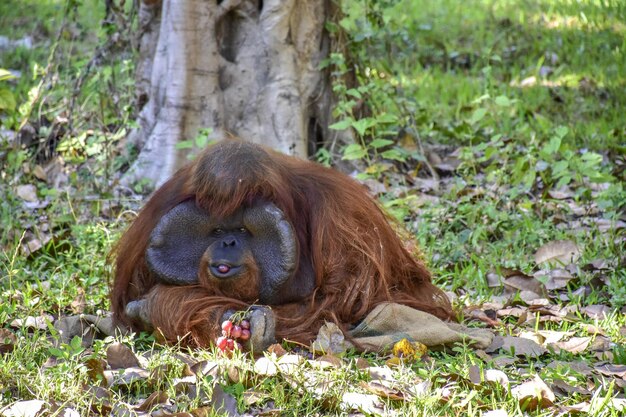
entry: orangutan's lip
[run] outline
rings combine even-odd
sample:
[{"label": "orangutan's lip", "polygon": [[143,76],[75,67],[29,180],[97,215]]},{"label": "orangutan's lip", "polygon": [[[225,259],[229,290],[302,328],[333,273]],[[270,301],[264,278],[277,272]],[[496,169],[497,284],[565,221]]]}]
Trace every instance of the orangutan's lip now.
[{"label": "orangutan's lip", "polygon": [[220,279],[224,279],[239,275],[243,267],[240,265],[233,265],[228,262],[222,261],[217,261],[210,264],[209,269],[210,274],[214,277]]}]

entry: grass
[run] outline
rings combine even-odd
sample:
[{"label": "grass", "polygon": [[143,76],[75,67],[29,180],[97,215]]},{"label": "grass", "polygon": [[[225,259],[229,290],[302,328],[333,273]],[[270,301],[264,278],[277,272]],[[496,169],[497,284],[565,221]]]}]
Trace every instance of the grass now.
[{"label": "grass", "polygon": [[[626,62],[626,6],[618,0],[439,1],[407,0],[396,2],[344,2],[345,16],[340,25],[347,30],[366,101],[376,114],[392,113],[398,122],[374,124],[363,139],[406,137],[406,143],[445,144],[446,148],[434,151],[446,159],[454,149],[459,168],[452,174],[440,172],[440,189],[427,204],[416,204],[416,187],[398,191],[417,174],[429,176],[419,151],[401,162],[370,160],[384,168],[369,176],[388,185],[391,210],[413,231],[439,284],[455,294],[459,310],[469,321],[473,305],[501,300],[487,282],[487,275],[509,267],[532,275],[537,269],[532,256],[539,247],[554,240],[574,240],[582,250],[576,277],[560,294],[570,299],[561,305],[578,307],[567,320],[542,322],[541,315],[530,312],[528,323],[504,316],[498,330],[501,335],[552,330],[600,341],[605,337],[613,344],[576,353],[561,350],[526,359],[506,352],[490,355],[462,345],[448,352],[429,352],[429,358],[388,368],[393,387],[407,398],[395,401],[388,395],[375,395],[383,408],[397,410],[403,415],[483,415],[490,410],[503,410],[510,416],[523,414],[522,406],[506,385],[484,382],[486,370],[503,370],[513,388],[537,375],[549,385],[564,382],[578,389],[556,399],[562,412],[585,401],[588,415],[617,416],[622,412],[610,399],[625,395],[623,378],[582,371],[572,364],[580,360],[594,367],[602,359],[615,366],[626,364],[625,335],[626,275],[624,271],[624,228],[617,227],[626,200],[624,161]],[[216,412],[201,409],[213,394],[216,378],[242,411],[252,408],[283,415],[347,415],[344,393],[370,394],[373,377],[358,358],[385,369],[387,356],[347,354],[329,368],[319,369],[319,361],[303,363],[293,371],[265,377],[254,370],[254,360],[246,355],[227,359],[211,351],[188,351],[160,345],[150,336],[106,338],[85,349],[73,342],[55,349],[55,330],[47,323],[36,329],[13,321],[48,314],[54,319],[73,314],[95,314],[108,309],[109,252],[140,202],[111,197],[107,179],[126,164],[115,149],[125,129],[132,128],[132,54],[119,53],[85,78],[76,108],[74,131],[60,138],[59,152],[69,168],[69,192],[34,178],[33,169],[44,164],[30,148],[17,150],[6,144],[0,145],[0,327],[16,337],[12,352],[0,354],[0,408],[17,400],[43,399],[52,414],[68,406],[83,415],[119,413],[158,391],[166,392],[172,405],[167,411]],[[23,71],[21,77],[9,85],[19,104],[27,103],[29,92],[43,79],[47,80],[30,119],[67,117],[68,97],[107,30],[98,24],[104,13],[101,3],[84,0],[59,31],[67,3],[60,1],[0,2],[0,34],[15,40],[30,34],[36,47],[0,51],[0,67]],[[114,341],[122,342],[142,358],[142,364],[153,376],[99,391],[96,366]],[[198,374],[183,389],[180,381],[198,361],[216,361],[222,376]],[[43,208],[30,208],[15,194],[18,185],[34,183]],[[608,305],[613,311],[608,318],[594,320],[580,310],[594,304]],[[9,131],[18,127],[24,114],[18,110],[1,113],[0,124]],[[582,267],[599,258],[608,262],[609,268],[599,271]],[[21,247],[38,241],[44,246],[29,256]],[[537,416],[554,415],[554,406],[524,413]],[[573,196],[563,200],[549,198],[553,191],[566,191]],[[49,53],[59,34],[57,51],[47,72]],[[247,406],[250,392],[262,399]],[[471,379],[476,372],[484,376],[481,383]],[[511,305],[526,305],[519,297]]]}]

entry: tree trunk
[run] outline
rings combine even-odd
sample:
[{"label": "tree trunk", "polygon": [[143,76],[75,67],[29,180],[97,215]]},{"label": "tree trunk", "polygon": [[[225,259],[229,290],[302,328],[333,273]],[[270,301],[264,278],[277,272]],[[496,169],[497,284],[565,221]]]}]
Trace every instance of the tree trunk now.
[{"label": "tree trunk", "polygon": [[139,157],[124,178],[129,184],[144,177],[158,186],[188,159],[190,149],[176,149],[177,142],[193,139],[201,128],[212,128],[211,139],[220,139],[230,134],[258,143],[262,143],[286,153],[306,158],[315,145],[328,139],[332,95],[327,77],[319,68],[321,60],[328,56],[330,40],[323,26],[330,13],[331,0],[221,0],[142,0],[140,8],[140,59],[137,69],[138,104],[143,106],[138,118],[138,126],[128,139],[140,149]]}]

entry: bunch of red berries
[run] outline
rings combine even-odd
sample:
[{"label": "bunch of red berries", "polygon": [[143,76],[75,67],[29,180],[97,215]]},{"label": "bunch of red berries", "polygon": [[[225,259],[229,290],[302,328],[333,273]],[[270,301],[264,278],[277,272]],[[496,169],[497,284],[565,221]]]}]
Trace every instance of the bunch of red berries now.
[{"label": "bunch of red berries", "polygon": [[221,325],[223,335],[217,338],[216,343],[217,348],[222,352],[231,352],[236,349],[242,350],[242,346],[240,342],[245,342],[251,337],[250,326],[250,322],[244,318],[238,324],[234,324],[232,320],[224,320]]}]

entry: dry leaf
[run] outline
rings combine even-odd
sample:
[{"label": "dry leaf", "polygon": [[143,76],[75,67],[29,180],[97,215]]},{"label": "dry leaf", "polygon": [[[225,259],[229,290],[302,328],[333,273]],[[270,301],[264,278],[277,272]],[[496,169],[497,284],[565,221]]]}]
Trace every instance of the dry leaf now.
[{"label": "dry leaf", "polygon": [[16,190],[16,193],[19,198],[25,201],[33,203],[38,201],[37,193],[37,189],[34,185],[30,184],[23,185],[19,185]]},{"label": "dry leaf", "polygon": [[502,277],[498,274],[493,272],[489,272],[487,275],[487,283],[489,288],[499,288],[503,286],[503,284]]},{"label": "dry leaf", "polygon": [[25,319],[17,319],[13,320],[10,324],[11,327],[18,328],[24,327],[26,328],[40,330],[48,330],[48,323],[53,323],[54,319],[51,315],[45,314],[38,317],[29,316]]},{"label": "dry leaf", "polygon": [[220,384],[214,386],[211,400],[211,404],[213,409],[216,414],[223,414],[229,416],[238,416],[240,415],[237,410],[237,400],[230,394],[226,393]]},{"label": "dry leaf", "polygon": [[107,381],[104,372],[106,367],[106,363],[104,360],[97,358],[91,358],[84,361],[87,368],[87,374],[91,382],[102,386],[106,386]]},{"label": "dry leaf", "polygon": [[196,391],[196,386],[197,380],[195,376],[186,376],[188,377],[174,378],[171,384],[174,388],[175,392],[178,394],[191,394],[192,397]]},{"label": "dry leaf", "polygon": [[555,269],[548,271],[542,270],[534,274],[534,277],[541,281],[545,280],[544,284],[546,289],[550,290],[554,290],[563,288],[567,287],[568,284],[574,277],[570,272],[564,269]]},{"label": "dry leaf", "polygon": [[481,414],[482,417],[509,417],[509,416],[505,410],[499,409],[495,409],[497,410],[493,410],[487,411]]},{"label": "dry leaf", "polygon": [[127,368],[136,367],[141,367],[138,359],[129,347],[119,342],[115,342],[108,347],[106,351],[106,359],[108,364],[111,369]]},{"label": "dry leaf", "polygon": [[278,373],[278,369],[276,365],[273,360],[271,360],[267,357],[262,357],[257,359],[254,365],[254,370],[257,374],[261,375],[270,376],[276,375]]},{"label": "dry leaf", "polygon": [[78,293],[70,305],[71,312],[75,314],[83,314],[87,305],[86,296],[84,289],[78,286]]},{"label": "dry leaf", "polygon": [[253,390],[250,390],[243,392],[243,401],[246,406],[250,406],[261,403],[270,398],[270,395],[266,393]]},{"label": "dry leaf", "polygon": [[507,375],[502,371],[494,369],[488,369],[484,371],[484,378],[485,382],[489,382],[494,383],[507,389],[508,389],[510,383]]},{"label": "dry leaf", "polygon": [[322,366],[320,367],[324,368],[329,366],[332,367],[336,368],[340,368],[344,365],[343,364],[342,360],[336,356],[332,355],[324,355],[316,359]]},{"label": "dry leaf", "polygon": [[571,263],[575,263],[580,258],[581,252],[577,245],[572,240],[560,240],[547,243],[538,249],[534,256],[535,264],[541,264],[547,262],[557,263],[565,265]]},{"label": "dry leaf", "polygon": [[602,365],[596,366],[593,368],[600,373],[607,376],[616,376],[620,378],[626,378],[626,365],[617,365],[606,364]]},{"label": "dry leaf", "polygon": [[607,306],[603,305],[590,305],[583,308],[582,311],[588,316],[593,319],[597,319],[602,320],[606,319],[610,314],[612,309]]},{"label": "dry leaf", "polygon": [[139,406],[135,407],[135,410],[139,411],[148,412],[157,405],[166,403],[168,401],[169,397],[167,393],[163,391],[156,391],[151,394],[146,400],[142,402]]},{"label": "dry leaf", "polygon": [[564,396],[570,396],[574,394],[577,394],[590,396],[592,394],[588,389],[573,386],[561,380],[554,380],[552,384],[552,389],[557,392]]},{"label": "dry leaf", "polygon": [[342,395],[342,404],[344,409],[349,410],[359,410],[365,413],[376,415],[380,415],[384,413],[384,409],[382,408],[382,404],[376,395],[351,392],[347,392]]},{"label": "dry leaf", "polygon": [[149,375],[150,375],[148,371],[142,368],[134,367],[128,367],[130,368],[111,370],[105,370],[104,373],[108,387],[111,387],[121,385],[130,385],[138,381],[142,381],[148,379]]},{"label": "dry leaf", "polygon": [[556,343],[551,345],[559,349],[568,351],[575,354],[580,353],[586,350],[590,343],[592,339],[591,337],[574,337],[566,341]]},{"label": "dry leaf", "polygon": [[553,406],[556,398],[552,391],[539,376],[535,376],[534,379],[512,388],[511,393],[519,402],[522,410],[532,411]]},{"label": "dry leaf", "polygon": [[370,376],[372,380],[382,380],[395,381],[393,370],[388,367],[370,367],[367,369]]},{"label": "dry leaf", "polygon": [[36,165],[34,169],[33,170],[33,175],[37,178],[45,182],[47,182],[48,178],[47,179],[47,174],[43,168],[39,165]]},{"label": "dry leaf", "polygon": [[0,355],[3,354],[8,353],[13,351],[17,342],[17,337],[8,329],[0,328]]},{"label": "dry leaf", "polygon": [[267,352],[276,356],[276,357],[280,357],[288,353],[287,352],[282,346],[283,345],[276,343],[278,344],[274,344],[270,345],[267,349]]},{"label": "dry leaf", "polygon": [[204,377],[210,375],[216,378],[218,374],[219,368],[218,364],[215,362],[204,360],[191,365],[190,369],[194,374],[200,377]]},{"label": "dry leaf", "polygon": [[517,275],[512,275],[508,277],[504,280],[504,284],[505,288],[509,291],[528,291],[537,295],[530,297],[526,297],[531,299],[540,298],[540,294],[544,293],[545,289],[542,283],[533,277],[523,274]]},{"label": "dry leaf", "polygon": [[376,395],[382,398],[394,400],[405,400],[405,394],[398,390],[390,388],[380,383],[374,381],[368,382],[370,383],[361,382],[360,386],[367,391]]},{"label": "dry leaf", "polygon": [[34,417],[38,416],[43,409],[46,403],[40,400],[29,400],[27,401],[18,401],[6,407],[0,409],[0,415],[4,417]]},{"label": "dry leaf", "polygon": [[531,340],[523,338],[512,336],[503,336],[503,342],[502,349],[507,352],[514,352],[515,356],[520,356],[537,357],[543,355],[547,350],[537,343]]},{"label": "dry leaf", "polygon": [[370,366],[369,362],[364,358],[360,357],[357,357],[355,360],[355,365],[357,369],[363,370],[369,368]]},{"label": "dry leaf", "polygon": [[302,356],[294,354],[288,354],[278,358],[277,364],[280,372],[288,375],[292,374],[298,370],[300,366],[305,360]]},{"label": "dry leaf", "polygon": [[344,352],[353,346],[350,342],[346,340],[342,331],[335,323],[327,322],[320,328],[316,339],[312,345],[312,350],[318,353],[326,354],[324,353],[338,354]]}]

